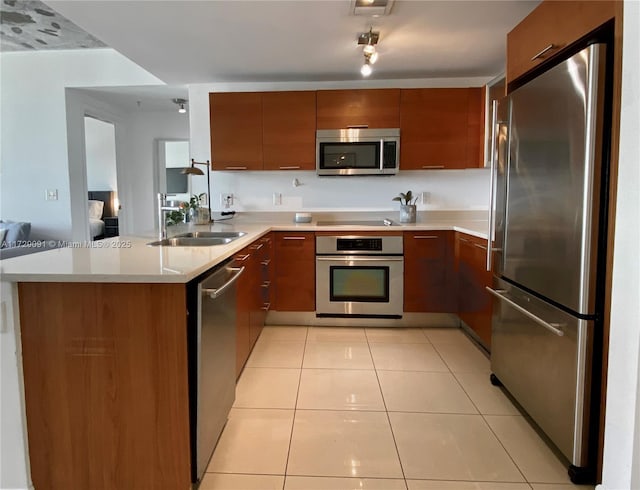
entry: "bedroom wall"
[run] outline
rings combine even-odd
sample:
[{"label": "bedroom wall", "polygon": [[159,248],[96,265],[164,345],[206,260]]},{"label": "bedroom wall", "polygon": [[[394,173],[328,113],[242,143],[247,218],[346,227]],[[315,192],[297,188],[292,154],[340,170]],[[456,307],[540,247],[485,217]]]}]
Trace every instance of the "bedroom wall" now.
[{"label": "bedroom wall", "polygon": [[[1,146],[0,199],[0,218],[32,222],[32,235],[42,238],[72,239],[72,192],[78,187],[73,185],[75,174],[83,175],[83,170],[70,166],[67,138],[65,87],[90,86],[154,85],[162,82],[113,49],[19,52],[0,52],[1,71],[0,76],[0,116],[3,122],[0,129]],[[58,189],[58,200],[45,201],[45,189]]]},{"label": "bedroom wall", "polygon": [[87,176],[87,186],[89,191],[102,191],[106,190],[117,191],[117,180],[115,142],[115,128],[114,124],[106,122],[90,117],[85,116],[84,120],[85,124],[85,145]]}]

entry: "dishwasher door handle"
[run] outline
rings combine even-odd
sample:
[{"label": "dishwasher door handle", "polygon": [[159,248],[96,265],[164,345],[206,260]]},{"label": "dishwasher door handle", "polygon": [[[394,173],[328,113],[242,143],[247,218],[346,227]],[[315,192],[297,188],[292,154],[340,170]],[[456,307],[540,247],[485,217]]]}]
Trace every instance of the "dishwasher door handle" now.
[{"label": "dishwasher door handle", "polygon": [[211,299],[215,299],[222,295],[226,289],[234,283],[244,271],[245,266],[237,268],[228,268],[228,271],[235,272],[233,276],[225,283],[221,287],[217,288],[203,288],[202,291],[203,294],[207,294]]},{"label": "dishwasher door handle", "polygon": [[556,323],[551,323],[547,322],[524,308],[505,296],[506,290],[495,290],[489,287],[484,287],[488,292],[494,296],[507,303],[515,309],[535,322],[548,330],[552,333],[558,336],[564,336],[564,332],[561,328],[566,326],[566,324]]}]

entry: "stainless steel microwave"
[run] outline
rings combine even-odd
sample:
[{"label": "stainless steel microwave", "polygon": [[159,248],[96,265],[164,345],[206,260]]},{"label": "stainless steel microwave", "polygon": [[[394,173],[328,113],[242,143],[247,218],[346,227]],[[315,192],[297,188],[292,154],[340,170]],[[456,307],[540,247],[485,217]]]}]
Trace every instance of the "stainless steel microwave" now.
[{"label": "stainless steel microwave", "polygon": [[349,128],[337,130],[318,130],[316,140],[316,164],[317,174],[323,176],[350,175],[392,175],[397,173],[399,169],[400,133],[399,128],[385,129]]}]

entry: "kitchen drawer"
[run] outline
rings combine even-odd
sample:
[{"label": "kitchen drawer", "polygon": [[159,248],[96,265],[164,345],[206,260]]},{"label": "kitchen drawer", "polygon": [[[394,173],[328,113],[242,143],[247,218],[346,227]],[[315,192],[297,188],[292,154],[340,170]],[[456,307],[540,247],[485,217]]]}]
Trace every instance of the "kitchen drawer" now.
[{"label": "kitchen drawer", "polygon": [[425,231],[421,232],[404,232],[404,243],[405,255],[416,253],[422,258],[433,259],[444,259],[446,255],[447,249],[447,232],[440,232]]}]

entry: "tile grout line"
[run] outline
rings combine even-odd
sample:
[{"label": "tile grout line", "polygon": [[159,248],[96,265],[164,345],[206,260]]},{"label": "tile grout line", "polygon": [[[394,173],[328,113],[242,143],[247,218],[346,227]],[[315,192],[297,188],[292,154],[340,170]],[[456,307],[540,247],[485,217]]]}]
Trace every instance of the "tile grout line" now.
[{"label": "tile grout line", "polygon": [[408,489],[408,485],[407,480],[402,461],[399,451],[398,446],[392,424],[390,418],[385,399],[383,390],[381,385],[373,355],[371,351],[371,348],[368,336],[365,328],[364,330],[367,341],[367,345],[374,369],[375,374],[378,385],[385,410],[385,414],[387,419],[394,444],[398,460],[402,474],[404,483],[405,489]]},{"label": "tile grout line", "polygon": [[304,346],[302,356],[300,363],[300,369],[296,394],[296,397],[294,405],[294,410],[288,449],[287,453],[287,457],[285,465],[283,483],[282,490],[284,490],[286,483],[290,456],[294,429],[297,411],[297,407],[300,389],[302,372],[304,364],[304,360],[309,332],[309,328],[307,325],[305,328],[305,333]]}]

